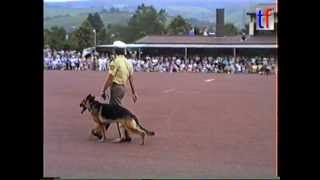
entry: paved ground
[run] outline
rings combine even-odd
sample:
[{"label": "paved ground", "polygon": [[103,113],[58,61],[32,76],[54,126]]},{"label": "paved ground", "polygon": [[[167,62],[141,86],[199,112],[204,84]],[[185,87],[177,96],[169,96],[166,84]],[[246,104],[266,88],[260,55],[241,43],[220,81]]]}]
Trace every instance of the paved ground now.
[{"label": "paved ground", "polygon": [[136,90],[139,97],[137,104],[133,104],[128,92],[124,100],[125,106],[136,114],[144,126],[156,132],[156,137],[147,137],[145,146],[139,146],[140,139],[135,135],[132,144],[114,144],[110,142],[111,138],[118,137],[115,124],[107,133],[108,141],[102,144],[96,143],[95,139],[89,137],[89,131],[94,125],[88,113],[81,115],[79,104],[82,99],[90,93],[98,95],[105,77],[105,73],[95,72],[78,72],[44,71],[44,176],[79,177],[152,178],[180,177],[185,178],[228,177],[272,177],[276,175],[276,76],[244,75],[226,75],[191,73],[135,73]]}]

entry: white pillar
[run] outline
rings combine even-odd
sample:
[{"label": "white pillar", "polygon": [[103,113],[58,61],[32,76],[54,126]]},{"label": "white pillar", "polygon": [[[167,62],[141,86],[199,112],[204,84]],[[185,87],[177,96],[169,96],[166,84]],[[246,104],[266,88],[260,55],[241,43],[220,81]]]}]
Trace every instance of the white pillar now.
[{"label": "white pillar", "polygon": [[185,61],[187,58],[187,48],[185,48]]},{"label": "white pillar", "polygon": [[138,58],[141,59],[141,50],[142,49],[138,48],[138,55],[139,53]]}]

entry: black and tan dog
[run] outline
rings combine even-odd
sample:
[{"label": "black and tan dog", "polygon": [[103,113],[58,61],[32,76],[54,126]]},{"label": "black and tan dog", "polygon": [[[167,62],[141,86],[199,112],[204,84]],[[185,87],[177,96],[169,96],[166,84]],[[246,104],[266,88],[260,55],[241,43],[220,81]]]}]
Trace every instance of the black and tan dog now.
[{"label": "black and tan dog", "polygon": [[144,142],[145,135],[151,136],[155,135],[155,133],[146,129],[140,125],[139,121],[135,115],[125,108],[117,105],[107,104],[101,103],[95,100],[95,97],[90,94],[84,99],[83,99],[79,106],[83,108],[81,112],[82,113],[88,109],[97,125],[96,129],[91,132],[96,133],[97,137],[98,136],[98,132],[101,133],[101,138],[99,138],[100,143],[101,142],[105,141],[105,125],[118,122],[120,126],[124,128],[130,132],[133,133],[140,135],[142,139],[141,146],[142,144],[143,146]]}]

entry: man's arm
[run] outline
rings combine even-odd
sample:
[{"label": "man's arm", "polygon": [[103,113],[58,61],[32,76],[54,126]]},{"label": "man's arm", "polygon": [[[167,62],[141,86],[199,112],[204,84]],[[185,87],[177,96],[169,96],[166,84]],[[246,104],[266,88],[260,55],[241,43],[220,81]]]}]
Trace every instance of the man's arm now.
[{"label": "man's arm", "polygon": [[108,74],[105,81],[104,85],[102,89],[101,95],[103,96],[101,97],[105,97],[105,90],[106,90],[112,85],[113,79],[113,75],[110,73],[108,73]]},{"label": "man's arm", "polygon": [[133,81],[133,77],[131,74],[129,77],[130,88],[131,87],[132,96],[134,103],[137,101],[137,95],[136,95]]},{"label": "man's arm", "polygon": [[112,85],[113,79],[115,76],[117,71],[117,67],[118,67],[114,62],[114,60],[111,64],[110,62],[110,68],[107,76],[103,87],[102,90],[101,95],[105,100],[105,90],[106,90]]}]

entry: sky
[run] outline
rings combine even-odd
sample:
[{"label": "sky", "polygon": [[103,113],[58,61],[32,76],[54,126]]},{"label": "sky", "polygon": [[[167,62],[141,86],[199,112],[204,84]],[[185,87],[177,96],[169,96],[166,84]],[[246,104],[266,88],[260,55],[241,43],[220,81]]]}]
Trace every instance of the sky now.
[{"label": "sky", "polygon": [[[78,1],[91,1],[89,0],[44,0],[44,2],[63,2]],[[223,0],[227,2],[228,1],[232,1],[230,2],[235,1],[251,1],[249,0]],[[265,0],[268,1],[276,1],[274,0]],[[251,0],[253,2],[256,0]],[[118,1],[121,2],[121,0]]]},{"label": "sky", "polygon": [[85,1],[83,0],[44,0],[44,2],[64,2],[77,1]]}]

